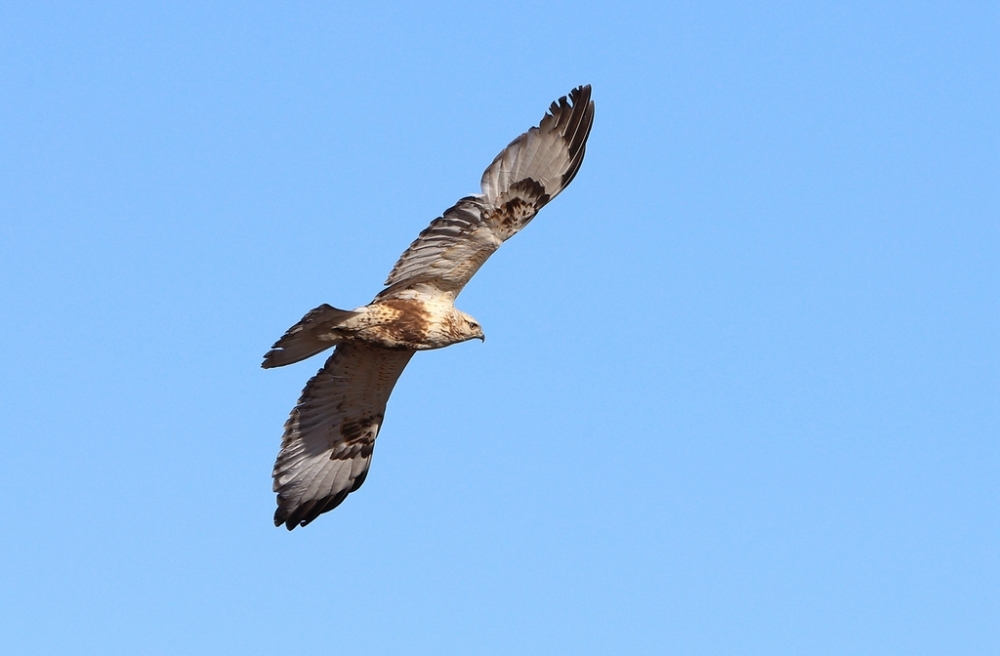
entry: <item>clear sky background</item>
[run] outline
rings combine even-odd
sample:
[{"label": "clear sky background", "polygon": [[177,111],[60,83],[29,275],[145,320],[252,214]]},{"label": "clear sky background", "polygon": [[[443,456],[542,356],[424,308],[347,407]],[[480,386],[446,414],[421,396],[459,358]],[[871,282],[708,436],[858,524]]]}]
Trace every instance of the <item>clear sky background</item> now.
[{"label": "clear sky background", "polygon": [[[1000,641],[1000,9],[996,3],[593,3],[555,2],[231,5],[200,3],[4,3],[0,9],[0,404],[0,652],[12,654],[998,654]],[[458,301],[481,322],[489,339],[416,356],[395,389],[366,484],[337,510],[292,533],[274,527],[270,473],[287,413],[323,357],[278,370],[260,370],[261,356],[284,330],[321,302],[351,308],[370,301],[403,248],[439,213],[477,188],[481,172],[505,144],[539,120],[550,102],[583,82],[593,84],[596,118],[585,162],[573,185],[487,263]]]}]

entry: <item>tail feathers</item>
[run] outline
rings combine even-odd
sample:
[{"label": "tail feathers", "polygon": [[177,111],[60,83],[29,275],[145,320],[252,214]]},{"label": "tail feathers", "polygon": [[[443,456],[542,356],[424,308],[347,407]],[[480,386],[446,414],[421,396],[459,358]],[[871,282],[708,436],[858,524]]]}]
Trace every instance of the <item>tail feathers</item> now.
[{"label": "tail feathers", "polygon": [[302,320],[287,330],[264,357],[262,368],[278,367],[301,361],[333,346],[340,342],[340,336],[336,330],[337,326],[358,313],[354,311],[337,309],[327,304],[323,304],[307,313]]}]

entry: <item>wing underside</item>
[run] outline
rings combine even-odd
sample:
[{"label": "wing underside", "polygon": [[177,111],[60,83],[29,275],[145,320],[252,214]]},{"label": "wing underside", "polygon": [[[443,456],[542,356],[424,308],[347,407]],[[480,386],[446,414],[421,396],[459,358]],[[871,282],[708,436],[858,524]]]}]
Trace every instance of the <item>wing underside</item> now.
[{"label": "wing underside", "polygon": [[386,280],[388,288],[379,293],[379,298],[391,297],[414,287],[456,296],[486,260],[500,245],[527,225],[539,210],[566,187],[577,173],[585,155],[586,143],[593,121],[594,109],[589,85],[574,89],[569,95],[552,104],[538,126],[519,136],[498,155],[484,173],[481,182],[482,195],[465,197],[428,226],[401,256]]},{"label": "wing underside", "polygon": [[274,518],[276,526],[284,525],[290,530],[298,526],[304,526],[321,514],[335,508],[352,492],[361,486],[367,474],[375,442],[383,420],[387,401],[396,382],[414,352],[382,349],[358,344],[345,344],[337,347],[323,367],[308,383],[285,425],[281,449],[274,467],[273,476],[278,505]]}]

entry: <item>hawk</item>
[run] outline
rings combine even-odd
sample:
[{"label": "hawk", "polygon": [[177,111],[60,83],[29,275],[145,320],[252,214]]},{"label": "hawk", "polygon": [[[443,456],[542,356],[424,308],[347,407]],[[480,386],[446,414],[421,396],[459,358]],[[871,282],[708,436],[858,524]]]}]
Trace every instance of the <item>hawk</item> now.
[{"label": "hawk", "polygon": [[273,471],[273,490],[278,494],[274,524],[289,529],[309,524],[320,515],[335,508],[364,483],[389,396],[404,368],[416,351],[441,348],[472,339],[484,339],[482,328],[473,317],[453,307],[458,294],[491,254],[532,220],[540,209],[569,185],[581,166],[595,111],[589,84],[552,103],[539,125],[519,136],[496,157],[481,177],[481,194],[464,197],[421,232],[395,264],[382,290],[369,305],[348,311],[324,304],[310,311],[275,343],[261,364],[265,369],[292,364],[336,346],[320,371],[309,380],[285,424],[281,447]]}]

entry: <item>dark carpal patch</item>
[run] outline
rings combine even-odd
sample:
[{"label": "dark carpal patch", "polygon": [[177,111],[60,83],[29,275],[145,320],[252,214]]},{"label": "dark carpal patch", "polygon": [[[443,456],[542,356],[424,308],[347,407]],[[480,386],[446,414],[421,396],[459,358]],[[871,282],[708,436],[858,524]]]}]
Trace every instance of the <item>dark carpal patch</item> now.
[{"label": "dark carpal patch", "polygon": [[505,240],[521,229],[537,214],[538,210],[546,204],[550,198],[542,184],[531,178],[525,178],[512,185],[509,190],[502,195],[498,211],[494,218],[500,238]]},{"label": "dark carpal patch", "polygon": [[525,178],[513,184],[507,193],[511,195],[515,194],[524,198],[534,200],[533,206],[536,211],[542,207],[548,202],[550,198],[546,191],[544,186],[538,181],[531,178]]},{"label": "dark carpal patch", "polygon": [[[347,444],[356,444],[360,442],[373,442],[383,419],[381,412],[376,414],[364,416],[356,420],[346,420],[341,424],[340,434],[342,441]],[[352,451],[349,457],[353,458],[356,452]]]}]

